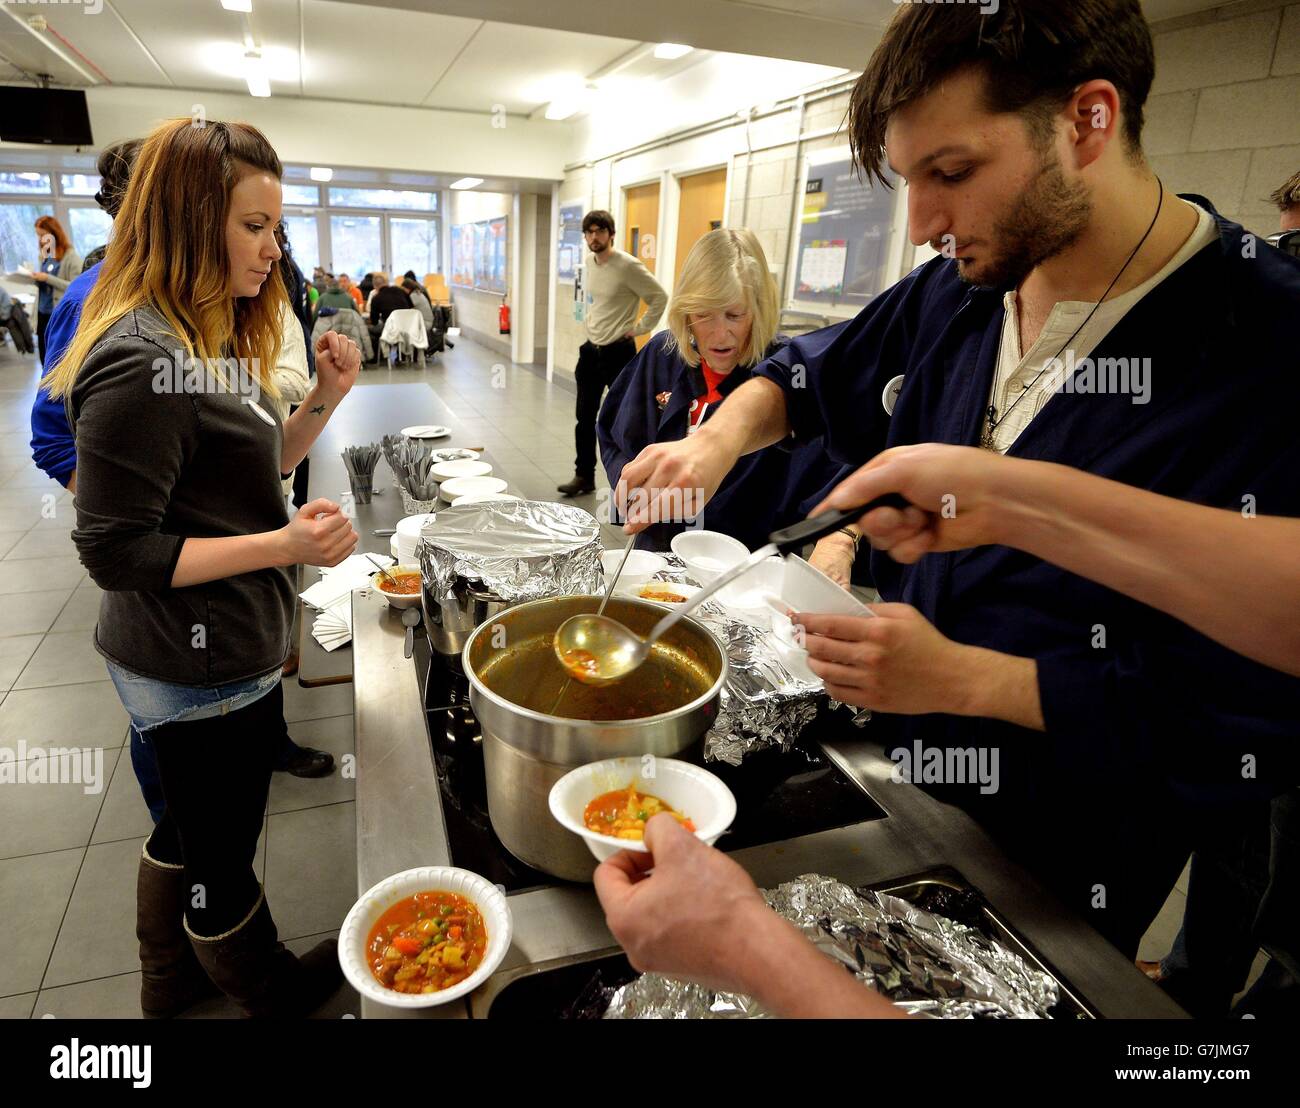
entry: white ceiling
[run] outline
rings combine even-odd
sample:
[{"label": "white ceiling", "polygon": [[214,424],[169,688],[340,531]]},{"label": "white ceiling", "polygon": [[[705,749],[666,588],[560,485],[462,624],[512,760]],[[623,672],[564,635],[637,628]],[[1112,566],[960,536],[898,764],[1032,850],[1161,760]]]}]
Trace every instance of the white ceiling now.
[{"label": "white ceiling", "polygon": [[[87,78],[3,12],[44,17],[49,27],[42,38],[72,54],[104,84],[241,92],[246,88],[241,69],[246,27],[266,61],[274,95],[489,112],[502,103],[508,113],[527,114],[550,100],[557,80],[583,78],[640,46],[640,40],[490,22],[481,19],[322,0],[255,0],[251,17],[222,10],[218,0],[103,0],[103,10],[95,16],[76,4],[0,7],[0,81],[18,82],[34,73],[49,73],[58,85],[87,86]],[[659,63],[667,74],[677,63]]]},{"label": "white ceiling", "polygon": [[[721,50],[860,69],[882,28],[897,10],[895,0],[254,0],[251,17],[225,11],[217,0],[102,0],[102,10],[79,3],[0,4],[0,82],[18,83],[45,72],[59,85],[84,86],[92,82],[54,51],[75,57],[99,84],[244,92],[241,58],[248,44],[258,46],[267,60],[274,95],[484,112],[502,104],[508,113],[531,114],[553,97],[557,82],[590,77],[652,41],[680,41],[701,48],[678,63],[641,58],[624,71],[642,78],[671,76]],[[1144,0],[1143,8],[1153,21],[1221,5],[1222,0]],[[44,18],[49,28],[36,37],[21,24],[34,17]]]}]

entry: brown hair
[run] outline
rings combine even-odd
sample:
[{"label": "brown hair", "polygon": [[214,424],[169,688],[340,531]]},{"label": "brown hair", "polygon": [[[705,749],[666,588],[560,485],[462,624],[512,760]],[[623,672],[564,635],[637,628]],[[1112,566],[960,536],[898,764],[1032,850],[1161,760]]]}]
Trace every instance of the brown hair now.
[{"label": "brown hair", "polygon": [[101,179],[101,185],[95,196],[95,200],[110,217],[116,218],[124,198],[131,171],[143,142],[139,139],[132,139],[110,145],[100,153],[97,163],[97,170]]},{"label": "brown hair", "polygon": [[167,321],[188,356],[211,366],[227,356],[236,356],[271,398],[279,396],[272,377],[281,344],[282,314],[288,298],[280,267],[274,265],[256,297],[231,297],[226,225],[231,192],[250,169],[281,177],[281,162],[265,137],[249,124],[209,121],[198,127],[187,117],[164,122],[147,137],[141,148],[114,227],[113,248],[108,252],[97,282],[83,305],[79,327],[60,361],[41,382],[56,400],[70,390],[94,343],[122,316],[137,308],[152,307]]},{"label": "brown hair", "polygon": [[592,210],[585,215],[582,224],[583,235],[592,228],[604,229],[612,235],[615,231],[615,225],[613,217],[607,210]]},{"label": "brown hair", "polygon": [[39,236],[47,232],[51,234],[55,241],[54,257],[61,261],[71,244],[66,232],[59,220],[51,215],[39,216],[34,225]]},{"label": "brown hair", "polygon": [[984,74],[983,101],[989,112],[1023,114],[1034,138],[1042,143],[1050,132],[1051,119],[1081,83],[1094,79],[1110,80],[1119,92],[1124,135],[1131,155],[1139,155],[1144,106],[1154,78],[1154,51],[1149,28],[1136,0],[1001,0],[992,14],[984,14],[983,5],[904,3],[894,16],[853,91],[848,113],[851,148],[860,172],[885,184],[883,147],[886,127],[892,113],[927,94],[956,71],[973,66]]},{"label": "brown hair", "polygon": [[1271,194],[1270,200],[1277,205],[1280,211],[1285,212],[1293,207],[1300,206],[1300,171],[1296,172],[1287,181]]}]

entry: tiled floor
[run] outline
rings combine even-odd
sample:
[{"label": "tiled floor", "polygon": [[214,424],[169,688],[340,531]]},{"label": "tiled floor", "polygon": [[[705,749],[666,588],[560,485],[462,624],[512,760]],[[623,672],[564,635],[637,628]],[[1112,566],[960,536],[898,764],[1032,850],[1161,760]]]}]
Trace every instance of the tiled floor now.
[{"label": "tiled floor", "polygon": [[[29,412],[38,374],[35,363],[0,345],[0,746],[19,753],[54,745],[102,750],[99,785],[0,784],[0,1005],[0,1019],[34,1016],[137,1017],[139,978],[134,928],[134,884],[140,846],[152,827],[130,765],[126,718],[91,642],[99,591],[82,570],[68,535],[74,521],[71,496],[33,467],[29,451]],[[427,381],[477,441],[490,451],[525,495],[554,500],[556,484],[573,475],[572,392],[521,367],[510,367],[502,387],[494,387],[492,369],[499,357],[463,338],[428,369],[366,370],[359,386]],[[353,784],[337,773],[324,780],[275,776],[257,862],[282,938],[298,952],[336,931],[355,897],[355,817]],[[340,755],[352,751],[352,689],[347,685],[305,691],[292,678],[284,683],[286,716],[295,740]],[[1142,958],[1156,958],[1167,950],[1181,918],[1185,875],[1143,943]],[[344,987],[321,1015],[358,1012],[356,994]],[[194,1010],[199,1018],[233,1014],[224,1000]],[[591,511],[609,487],[600,474],[597,493],[576,501]]]},{"label": "tiled floor", "polygon": [[[0,786],[0,935],[0,1019],[36,1016],[133,1017],[138,1015],[138,961],[134,929],[134,885],[140,847],[152,826],[130,764],[126,718],[91,640],[100,594],[80,565],[70,539],[74,516],[71,495],[34,468],[29,451],[29,412],[39,374],[33,358],[18,356],[8,344],[0,346],[0,746],[29,761],[35,748],[72,747],[100,752],[87,768],[89,783],[7,783]],[[355,897],[355,784],[337,772],[324,780],[302,780],[278,773],[273,781],[257,862],[283,940],[299,951],[335,932]],[[427,369],[367,369],[359,385],[426,381],[528,496],[553,500],[556,484],[572,476],[572,392],[512,366],[501,388],[492,386],[491,369],[500,359],[467,340]],[[285,682],[286,717],[296,741],[334,752],[336,760],[353,749],[351,685],[305,690],[293,678]],[[356,994],[344,987],[321,1015],[358,1011]],[[199,1017],[233,1014],[225,1002],[213,1002],[194,1011]],[[577,501],[594,509],[595,495]]]}]

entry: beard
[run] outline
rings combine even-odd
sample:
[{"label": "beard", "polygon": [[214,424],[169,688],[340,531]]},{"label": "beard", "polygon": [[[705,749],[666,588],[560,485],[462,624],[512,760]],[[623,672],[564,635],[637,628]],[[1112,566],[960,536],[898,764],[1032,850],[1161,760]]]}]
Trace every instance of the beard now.
[{"label": "beard", "polygon": [[958,262],[959,278],[970,284],[988,287],[1017,286],[1038,265],[1063,251],[1080,238],[1092,214],[1092,202],[1083,183],[1067,181],[1057,160],[1044,159],[1030,183],[995,222],[992,241],[996,244],[991,258],[980,266]]}]

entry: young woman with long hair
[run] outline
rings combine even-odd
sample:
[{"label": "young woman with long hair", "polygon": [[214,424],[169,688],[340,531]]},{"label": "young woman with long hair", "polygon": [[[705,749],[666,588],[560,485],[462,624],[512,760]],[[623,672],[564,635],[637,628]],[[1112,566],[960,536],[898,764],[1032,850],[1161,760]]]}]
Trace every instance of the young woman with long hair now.
[{"label": "young woman with long hair", "polygon": [[302,459],[356,379],[361,359],[353,343],[333,333],[316,346],[316,378],[301,407],[285,421],[279,416],[274,378],[286,301],[275,231],[281,217],[281,164],[264,136],[248,124],[165,122],[145,140],[116,222],[113,242],[71,345],[43,382],[65,404],[76,438],[78,465],[74,543],[92,578],[104,591],[94,639],[131,720],[156,755],[166,811],[143,848],[137,890],[143,1009],[148,1016],[175,1015],[217,987],[252,1015],[304,1015],[334,990],[340,978],[332,941],[298,959],[282,946],[253,866],[274,760],[284,728],[280,676],[289,645],[295,589],[289,566],[336,564],[354,550],[358,536],[338,505],[320,498],[288,518],[279,478]]},{"label": "young woman with long hair", "polygon": [[41,363],[47,368],[45,334],[52,314],[67,287],[82,272],[82,259],[60,221],[52,215],[38,217],[34,225],[37,234],[40,263],[33,276],[39,287],[37,310],[37,331]]}]

